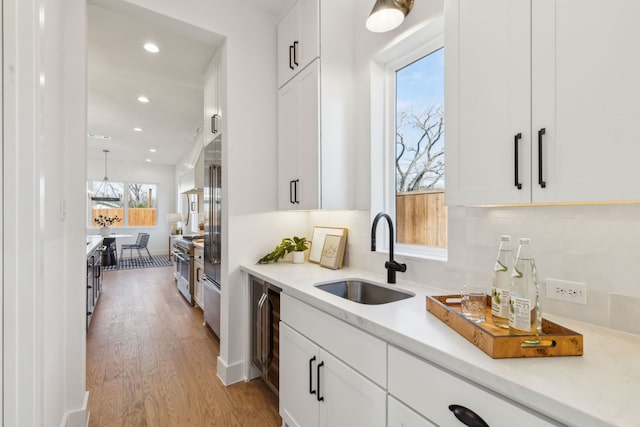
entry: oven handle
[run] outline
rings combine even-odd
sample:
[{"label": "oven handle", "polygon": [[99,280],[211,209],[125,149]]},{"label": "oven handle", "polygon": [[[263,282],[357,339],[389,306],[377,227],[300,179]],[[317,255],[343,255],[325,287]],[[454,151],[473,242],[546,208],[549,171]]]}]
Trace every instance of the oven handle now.
[{"label": "oven handle", "polygon": [[185,262],[189,262],[190,258],[190,256],[183,253],[184,252],[176,251],[172,251],[172,254],[176,257]]}]

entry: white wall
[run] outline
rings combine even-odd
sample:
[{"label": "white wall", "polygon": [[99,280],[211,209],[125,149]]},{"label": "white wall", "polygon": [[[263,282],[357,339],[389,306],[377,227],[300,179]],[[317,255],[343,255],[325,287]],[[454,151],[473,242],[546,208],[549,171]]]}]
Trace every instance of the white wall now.
[{"label": "white wall", "polygon": [[[108,161],[109,180],[113,182],[138,182],[158,185],[157,200],[157,225],[153,227],[119,227],[113,230],[121,234],[128,234],[134,237],[117,239],[118,251],[120,251],[120,245],[124,243],[135,243],[135,237],[140,232],[150,233],[148,248],[152,255],[168,255],[168,239],[171,225],[166,222],[167,213],[176,212],[175,166],[161,165],[156,165],[152,163],[139,163],[116,161]],[[87,179],[101,181],[104,177],[104,159],[87,159]],[[99,234],[99,228],[93,227],[87,227],[87,234]],[[88,225],[88,217],[85,217],[85,224]],[[86,205],[83,212],[87,212]]]},{"label": "white wall", "polygon": [[3,204],[3,246],[12,250],[3,252],[3,352],[3,424],[9,426],[55,425],[82,426],[86,424],[85,377],[86,263],[84,204],[78,202],[85,190],[86,174],[85,162],[86,82],[85,69],[86,25],[84,0],[39,0],[33,1],[3,0],[4,49],[3,56],[4,109],[3,169],[5,189]]}]

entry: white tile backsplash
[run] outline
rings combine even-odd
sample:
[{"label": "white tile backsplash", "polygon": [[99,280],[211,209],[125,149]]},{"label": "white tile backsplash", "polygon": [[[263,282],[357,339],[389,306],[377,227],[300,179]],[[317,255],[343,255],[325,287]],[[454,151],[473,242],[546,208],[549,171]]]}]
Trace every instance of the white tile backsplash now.
[{"label": "white tile backsplash", "polygon": [[[640,275],[637,270],[640,265],[640,205],[623,205],[538,206],[524,207],[449,207],[449,260],[444,262],[403,257],[396,257],[408,265],[408,271],[397,275],[403,279],[455,291],[466,281],[489,281],[500,234],[511,234],[515,254],[519,237],[531,238],[540,280],[544,284],[547,278],[586,282],[588,291],[588,305],[582,305],[543,299],[543,311],[587,322],[640,334]],[[310,230],[316,225],[345,226],[349,228],[348,265],[382,274],[387,255],[370,253],[370,211],[350,211],[312,212],[309,217]],[[628,326],[631,321],[636,321],[636,326]]]}]

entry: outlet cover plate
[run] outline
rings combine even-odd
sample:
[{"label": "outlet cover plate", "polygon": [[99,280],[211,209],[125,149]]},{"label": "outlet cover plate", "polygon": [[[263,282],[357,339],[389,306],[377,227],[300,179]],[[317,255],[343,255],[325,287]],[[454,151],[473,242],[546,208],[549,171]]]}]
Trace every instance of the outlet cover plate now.
[{"label": "outlet cover plate", "polygon": [[586,283],[569,281],[549,278],[547,280],[547,298],[557,300],[570,302],[578,304],[587,304],[587,287]]}]

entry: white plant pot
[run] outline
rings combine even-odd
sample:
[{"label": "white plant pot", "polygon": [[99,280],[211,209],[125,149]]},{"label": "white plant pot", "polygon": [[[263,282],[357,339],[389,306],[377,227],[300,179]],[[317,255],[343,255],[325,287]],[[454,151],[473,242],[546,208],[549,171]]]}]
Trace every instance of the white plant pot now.
[{"label": "white plant pot", "polygon": [[100,230],[100,235],[104,237],[106,237],[110,236],[111,232],[111,231],[110,227],[101,227]]},{"label": "white plant pot", "polygon": [[300,264],[304,263],[305,253],[304,251],[294,251],[293,254],[293,263],[296,264]]}]

